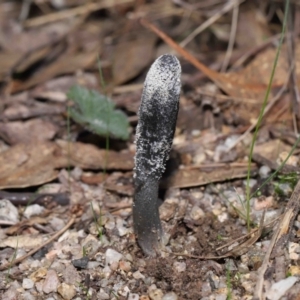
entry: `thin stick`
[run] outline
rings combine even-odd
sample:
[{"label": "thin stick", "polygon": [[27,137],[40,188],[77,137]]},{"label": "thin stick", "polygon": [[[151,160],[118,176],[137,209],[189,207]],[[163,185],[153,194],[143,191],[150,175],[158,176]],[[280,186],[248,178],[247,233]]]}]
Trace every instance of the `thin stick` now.
[{"label": "thin stick", "polygon": [[235,42],[237,27],[239,11],[239,2],[236,0],[235,1],[233,11],[231,29],[230,36],[228,45],[224,60],[221,68],[221,72],[225,72],[228,67],[232,53],[234,44]]},{"label": "thin stick", "polygon": [[[217,21],[218,19],[226,13],[230,11],[236,3],[236,1],[234,0],[233,1],[227,2],[222,9],[210,18],[203,23],[197,28],[188,36],[180,43],[181,48],[182,47],[184,47],[190,42],[200,33]],[[237,2],[238,6],[240,4],[246,0],[241,0]]]},{"label": "thin stick", "polygon": [[11,267],[19,263],[32,255],[42,248],[56,239],[61,235],[68,229],[72,226],[75,221],[75,216],[72,216],[71,218],[64,228],[63,228],[55,234],[45,242],[32,250],[26,254],[21,257],[17,259],[0,266],[0,271],[6,270],[6,269]]},{"label": "thin stick", "polygon": [[52,22],[70,18],[76,16],[88,14],[94,11],[115,6],[116,5],[133,3],[135,1],[131,0],[120,0],[116,1],[106,0],[108,1],[103,1],[95,3],[90,3],[70,9],[61,11],[54,13],[52,13],[31,19],[27,20],[24,25],[26,26],[24,27],[31,27],[44,25]]}]

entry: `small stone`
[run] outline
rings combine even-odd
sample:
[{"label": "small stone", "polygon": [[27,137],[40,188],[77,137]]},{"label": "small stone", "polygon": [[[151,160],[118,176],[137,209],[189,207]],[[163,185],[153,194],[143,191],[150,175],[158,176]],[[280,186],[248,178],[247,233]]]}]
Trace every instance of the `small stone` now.
[{"label": "small stone", "polygon": [[226,212],[222,212],[222,213],[218,215],[218,218],[219,222],[223,223],[224,222],[227,220],[228,220],[229,216],[228,218],[228,213]]},{"label": "small stone", "polygon": [[170,293],[165,294],[162,299],[163,300],[178,300],[178,296],[173,292],[168,292]]},{"label": "small stone", "polygon": [[52,229],[56,231],[58,231],[62,229],[65,225],[65,221],[59,218],[55,217],[54,217],[50,219],[49,223]]},{"label": "small stone", "polygon": [[116,227],[118,231],[118,233],[120,237],[124,236],[129,233],[129,229],[124,226],[124,220],[120,218],[117,218],[116,223]]},{"label": "small stone", "polygon": [[149,292],[149,296],[151,300],[162,300],[163,294],[162,290],[160,289],[154,289],[156,290],[152,290]]},{"label": "small stone", "polygon": [[28,278],[24,278],[22,283],[22,287],[25,289],[29,289],[33,288],[34,284],[33,280],[32,280]]},{"label": "small stone", "polygon": [[72,263],[75,268],[84,269],[87,267],[89,260],[90,259],[86,256],[83,257],[79,259],[72,260]]},{"label": "small stone", "polygon": [[200,130],[196,129],[195,129],[191,131],[191,135],[194,137],[196,137],[200,136],[201,132]]},{"label": "small stone", "polygon": [[5,199],[1,199],[0,204],[0,220],[3,220],[8,221],[13,223],[17,223],[19,220],[19,215],[18,210],[10,201]]},{"label": "small stone", "polygon": [[63,299],[67,300],[71,300],[76,294],[76,290],[74,286],[75,285],[69,285],[65,283],[62,283],[58,288],[57,290],[59,294],[63,297]]},{"label": "small stone", "polygon": [[97,294],[97,299],[104,300],[110,299],[110,298],[109,294],[104,291],[102,287],[99,292]]},{"label": "small stone", "polygon": [[73,265],[69,264],[69,266],[68,264],[63,272],[63,278],[65,283],[70,284],[75,284],[81,281],[80,275],[78,273],[76,269]]},{"label": "small stone", "polygon": [[118,269],[118,265],[119,265],[117,261],[115,261],[110,264],[110,268],[112,271],[116,271]]},{"label": "small stone", "polygon": [[132,274],[133,276],[133,278],[138,279],[142,279],[146,277],[144,275],[139,272],[141,271],[137,271]]},{"label": "small stone", "polygon": [[299,252],[300,254],[300,245],[298,243],[290,242],[289,243],[288,247],[290,259],[294,260],[298,260],[300,257]]},{"label": "small stone", "polygon": [[269,175],[271,171],[271,169],[267,166],[261,166],[258,172],[261,178],[267,178]]},{"label": "small stone", "polygon": [[141,298],[138,300],[150,300],[150,299],[147,295],[143,295],[139,297]]},{"label": "small stone", "polygon": [[198,152],[198,154],[197,152],[193,158],[193,163],[196,164],[201,164],[205,161],[207,160],[206,154],[203,152]]},{"label": "small stone", "polygon": [[129,272],[131,270],[131,266],[130,262],[121,260],[119,263],[119,268],[124,271],[127,272]]},{"label": "small stone", "polygon": [[14,300],[19,299],[20,294],[14,287],[10,287],[2,296],[2,299],[9,300]]},{"label": "small stone", "polygon": [[127,298],[127,300],[139,300],[139,295],[138,294],[130,293],[129,294]]},{"label": "small stone", "polygon": [[265,197],[266,196],[262,196],[258,198],[255,198],[254,201],[254,209],[257,210],[262,210],[273,207],[274,203],[274,199],[273,196]]},{"label": "small stone", "polygon": [[59,284],[60,282],[57,274],[53,269],[52,271],[51,269],[47,271],[47,274],[45,280],[43,284],[43,292],[47,294],[51,292],[56,292]]},{"label": "small stone", "polygon": [[300,266],[290,266],[289,268],[289,272],[291,276],[298,276],[299,278],[300,274]]},{"label": "small stone", "polygon": [[226,294],[222,294],[220,295],[216,295],[215,300],[226,300],[227,299],[227,295]]},{"label": "small stone", "polygon": [[293,276],[286,278],[275,283],[274,282],[270,289],[266,291],[265,296],[269,299],[275,300],[279,300],[281,297],[285,295],[286,291],[290,289],[299,279],[298,277]]},{"label": "small stone", "polygon": [[29,291],[25,291],[22,295],[22,300],[36,300],[36,296],[31,294],[31,292]]},{"label": "small stone", "polygon": [[205,216],[205,214],[203,210],[199,207],[197,206],[193,206],[192,211],[191,209],[190,215],[191,219],[196,221]]},{"label": "small stone", "polygon": [[118,252],[113,249],[110,249],[110,248],[106,250],[105,254],[105,258],[106,266],[110,266],[113,262],[117,262],[117,263],[121,260],[123,256],[122,254]]},{"label": "small stone", "polygon": [[[298,164],[299,160],[298,156],[292,155],[291,155],[286,162],[287,165],[291,165],[296,167]],[[286,151],[284,151],[280,153],[277,161],[280,165],[288,156],[290,154]]]},{"label": "small stone", "polygon": [[43,208],[42,206],[37,204],[35,204],[27,206],[24,212],[24,216],[29,219],[30,217],[41,214],[44,210],[44,206]]},{"label": "small stone", "polygon": [[183,272],[186,270],[186,263],[184,262],[174,262],[173,265],[174,268],[178,273]]},{"label": "small stone", "polygon": [[[257,180],[255,179],[250,179],[249,182],[249,187],[252,188],[257,184]],[[244,180],[243,182],[244,186],[247,186],[248,184],[247,180]]]},{"label": "small stone", "polygon": [[43,267],[35,271],[30,275],[30,279],[31,279],[35,282],[37,282],[41,280],[39,279],[45,278],[47,273],[47,269]]},{"label": "small stone", "polygon": [[167,198],[159,208],[159,212],[161,220],[168,221],[172,218],[174,217],[176,210],[177,209],[179,200],[177,199],[171,198]]}]

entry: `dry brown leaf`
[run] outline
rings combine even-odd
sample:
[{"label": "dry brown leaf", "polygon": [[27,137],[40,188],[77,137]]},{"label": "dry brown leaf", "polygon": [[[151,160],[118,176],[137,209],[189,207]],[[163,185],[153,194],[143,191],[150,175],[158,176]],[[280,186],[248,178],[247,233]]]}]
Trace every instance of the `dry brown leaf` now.
[{"label": "dry brown leaf", "polygon": [[61,150],[60,158],[62,158],[61,162],[57,159],[56,165],[59,167],[67,167],[66,162],[68,161],[74,166],[78,166],[84,169],[90,169],[94,170],[108,168],[106,169],[125,170],[130,170],[134,167],[133,159],[133,155],[130,151],[118,152],[112,150],[108,151],[99,149],[94,145],[81,143],[80,142],[72,143],[62,140],[58,140],[57,143]]},{"label": "dry brown leaf", "polygon": [[43,243],[48,239],[49,239],[49,235],[18,235],[20,236],[16,236],[8,237],[0,241],[0,248],[10,247],[16,249],[16,248],[28,250],[32,249],[39,246]]},{"label": "dry brown leaf", "polygon": [[98,49],[96,49],[92,52],[86,53],[67,53],[61,56],[61,57],[51,64],[43,67],[40,71],[36,73],[26,81],[22,81],[14,80],[10,88],[11,93],[15,93],[24,90],[28,89],[38,84],[46,81],[59,75],[71,73],[77,72],[75,71],[79,70],[83,70],[89,67],[91,67],[96,60],[98,55]]},{"label": "dry brown leaf", "polygon": [[[240,7],[240,10],[236,35],[236,42],[239,48],[247,49],[252,48],[261,44],[269,37],[272,36],[267,22],[267,18],[263,15],[258,6],[254,4],[254,2],[248,1]],[[251,28],[251,30],[248,29]],[[244,33],[247,32],[247,34]]]},{"label": "dry brown leaf", "polygon": [[19,144],[10,148],[5,151],[0,153],[0,189],[9,188],[16,188],[40,185],[41,184],[54,180],[57,176],[58,172],[55,168],[54,162],[55,160],[55,152],[58,148],[56,144],[48,142],[47,143],[25,144]]},{"label": "dry brown leaf", "polygon": [[10,53],[6,52],[1,52],[0,55],[0,67],[1,65],[0,72],[0,81],[2,81],[7,78],[5,77],[9,75],[10,75],[11,72],[15,65],[19,62],[22,57],[22,55],[21,53],[17,53],[11,52]]},{"label": "dry brown leaf", "polygon": [[[176,171],[174,175],[167,179],[163,184],[163,186],[167,187],[180,188],[184,188],[205,185],[211,183],[218,182],[222,182],[228,180],[240,178],[244,178],[247,174],[248,171],[246,166],[238,167],[239,166],[231,167],[230,164],[228,166],[215,168],[211,171],[206,171],[199,169],[180,169]],[[251,169],[251,171],[254,171],[258,168],[254,166]]]},{"label": "dry brown leaf", "polygon": [[27,144],[40,142],[50,140],[54,137],[57,132],[58,128],[51,122],[40,119],[32,119],[27,121],[22,122],[16,121],[17,122],[0,123],[0,135],[4,141],[11,145],[22,143]]},{"label": "dry brown leaf", "polygon": [[[19,188],[40,185],[53,180],[57,178],[58,174],[57,168],[65,168],[69,166],[78,166],[84,169],[94,169],[92,170],[102,169],[131,170],[133,167],[133,154],[130,152],[124,152],[108,151],[99,149],[95,146],[89,144],[77,143],[73,143],[65,141],[59,141],[56,143],[46,142],[40,143],[22,144],[18,144],[5,151],[0,153],[0,189],[9,188]],[[108,159],[106,163],[106,156]]]},{"label": "dry brown leaf", "polygon": [[157,37],[144,31],[139,31],[137,36],[133,37],[126,35],[122,41],[118,44],[114,50],[113,65],[112,71],[113,73],[113,80],[115,85],[119,85],[123,83],[128,81],[136,76],[144,69],[149,65],[153,57],[155,44]]},{"label": "dry brown leaf", "polygon": [[284,152],[288,153],[291,149],[292,147],[284,143],[280,140],[279,139],[275,139],[255,146],[254,151],[255,154],[258,154],[275,163],[278,158],[280,153]]}]

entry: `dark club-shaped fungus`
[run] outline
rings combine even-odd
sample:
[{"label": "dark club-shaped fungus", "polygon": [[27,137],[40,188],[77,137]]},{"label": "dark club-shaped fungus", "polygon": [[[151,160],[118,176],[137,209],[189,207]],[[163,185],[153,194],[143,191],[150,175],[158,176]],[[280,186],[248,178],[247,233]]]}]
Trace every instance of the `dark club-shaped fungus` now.
[{"label": "dark club-shaped fungus", "polygon": [[167,54],[159,57],[152,65],[146,77],[139,110],[139,121],[137,126],[136,139],[135,173],[134,175],[135,191],[133,207],[133,213],[134,229],[138,242],[145,254],[152,256],[156,255],[160,248],[163,234],[158,209],[158,195],[159,181],[165,169],[165,164],[168,159],[174,135],[178,111],[181,86],[180,78],[181,72],[181,67],[177,57]]}]

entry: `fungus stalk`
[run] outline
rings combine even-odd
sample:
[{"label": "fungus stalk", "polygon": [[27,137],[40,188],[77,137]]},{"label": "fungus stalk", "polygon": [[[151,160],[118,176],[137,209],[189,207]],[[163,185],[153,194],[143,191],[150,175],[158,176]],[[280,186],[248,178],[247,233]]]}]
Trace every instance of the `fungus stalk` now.
[{"label": "fungus stalk", "polygon": [[165,164],[169,157],[169,153],[171,148],[175,130],[178,111],[181,86],[180,78],[181,72],[180,64],[177,58],[172,55],[167,54],[159,57],[152,65],[146,77],[142,94],[141,103],[139,110],[139,121],[137,126],[136,141],[135,171],[134,176],[135,191],[133,207],[133,214],[134,228],[138,242],[145,254],[152,256],[156,255],[160,248],[163,234],[158,209],[158,195],[159,181],[165,169]]}]

